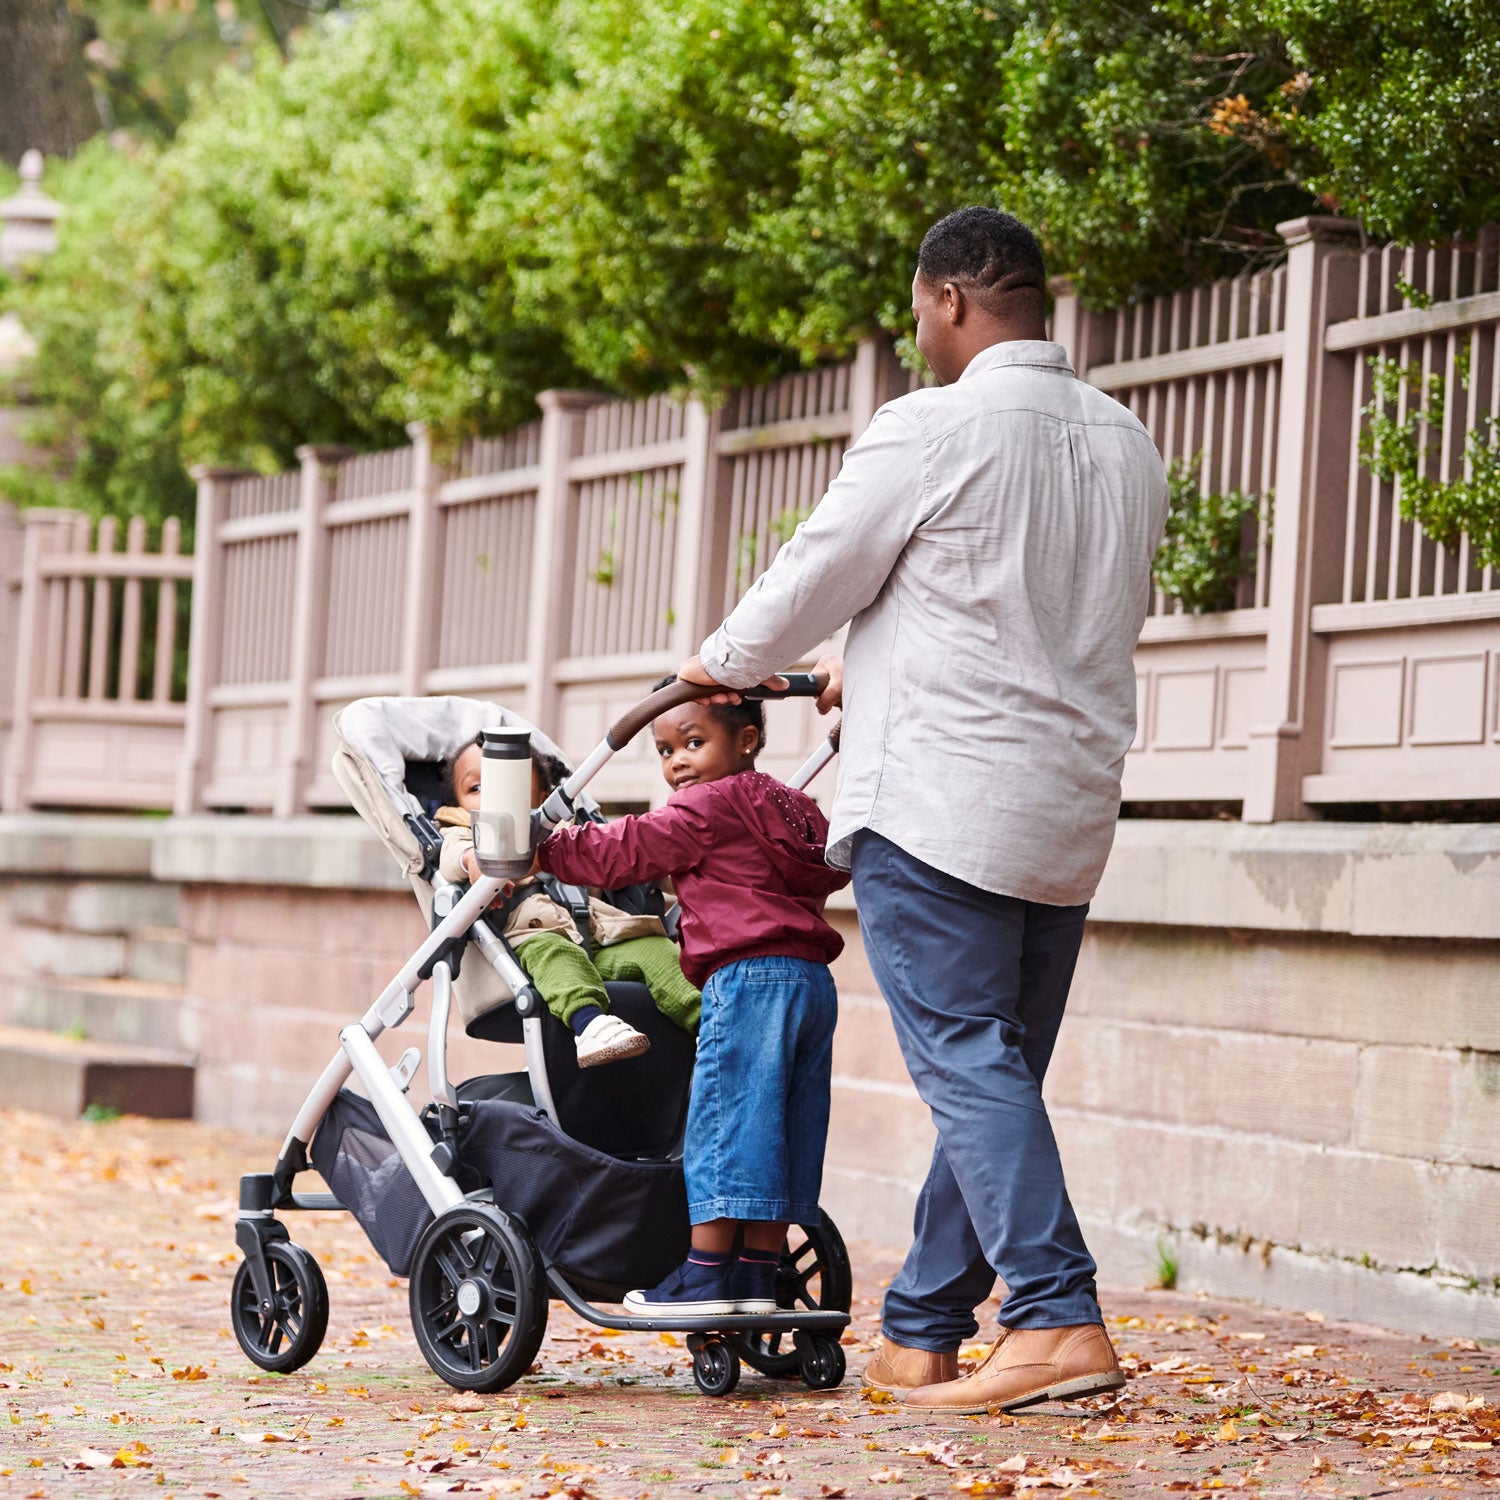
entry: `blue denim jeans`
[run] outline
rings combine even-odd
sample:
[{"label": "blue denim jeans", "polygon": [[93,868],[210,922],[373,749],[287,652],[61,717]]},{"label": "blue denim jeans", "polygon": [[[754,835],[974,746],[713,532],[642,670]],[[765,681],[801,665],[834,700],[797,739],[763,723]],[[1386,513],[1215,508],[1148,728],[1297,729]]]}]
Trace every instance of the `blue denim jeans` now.
[{"label": "blue denim jeans", "polygon": [[826,965],[794,957],[753,957],[725,965],[703,987],[702,1010],[685,1143],[685,1173],[690,1220],[696,1224],[723,1218],[775,1222],[816,1222],[829,1115],[832,1039],[837,1015],[836,990]]},{"label": "blue denim jeans", "polygon": [[854,838],[852,875],[865,949],[889,1007],[908,1070],[937,1127],[938,1140],[916,1209],[913,1244],[903,1268],[888,1288],[882,1317],[885,1334],[905,1347],[951,1351],[978,1331],[973,1309],[990,1296],[998,1273],[1008,1289],[999,1320],[1007,1328],[1042,1328],[1103,1322],[1096,1299],[1095,1270],[1066,1191],[1060,1159],[1040,1089],[1062,1018],[1088,906],[1055,907],[986,892],[924,863],[867,829]]}]

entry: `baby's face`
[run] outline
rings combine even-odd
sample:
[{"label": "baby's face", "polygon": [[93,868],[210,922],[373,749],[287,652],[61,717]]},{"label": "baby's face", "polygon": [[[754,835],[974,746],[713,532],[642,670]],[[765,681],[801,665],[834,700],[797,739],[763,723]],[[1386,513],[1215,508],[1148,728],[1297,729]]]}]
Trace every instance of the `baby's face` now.
[{"label": "baby's face", "polygon": [[482,752],[478,744],[469,744],[460,754],[455,763],[453,793],[458,807],[472,811],[479,809],[482,760]]}]

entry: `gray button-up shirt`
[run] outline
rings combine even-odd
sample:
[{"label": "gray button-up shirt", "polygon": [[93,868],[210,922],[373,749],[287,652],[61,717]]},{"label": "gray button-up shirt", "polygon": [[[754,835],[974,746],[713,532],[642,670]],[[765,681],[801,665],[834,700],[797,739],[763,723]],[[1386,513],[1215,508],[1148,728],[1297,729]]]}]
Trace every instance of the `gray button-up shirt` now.
[{"label": "gray button-up shirt", "polygon": [[831,820],[828,861],[847,868],[853,833],[869,827],[924,861],[985,890],[1050,904],[1077,905],[1092,897],[1112,844],[1123,762],[1136,730],[1133,653],[1148,605],[1152,557],[1163,533],[1168,499],[1163,464],[1145,428],[1124,406],[1075,378],[1061,345],[1013,340],[982,350],[953,386],[919,390],[881,407],[817,507],[700,652],[706,671],[729,686],[748,687],[806,653],[848,621],[841,762]]}]

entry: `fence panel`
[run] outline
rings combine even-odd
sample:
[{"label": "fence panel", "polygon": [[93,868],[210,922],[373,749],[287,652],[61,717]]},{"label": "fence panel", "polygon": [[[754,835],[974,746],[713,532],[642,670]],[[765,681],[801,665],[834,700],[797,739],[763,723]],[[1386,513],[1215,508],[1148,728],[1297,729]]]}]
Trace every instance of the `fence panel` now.
[{"label": "fence panel", "polygon": [[[1310,803],[1500,800],[1500,583],[1494,567],[1483,565],[1467,533],[1445,546],[1402,515],[1402,481],[1382,482],[1370,469],[1368,443],[1373,417],[1404,425],[1441,401],[1442,423],[1415,425],[1416,480],[1441,484],[1474,479],[1475,447],[1493,446],[1500,415],[1500,226],[1491,225],[1471,244],[1369,247],[1360,257],[1355,315],[1327,329],[1329,357],[1351,362],[1355,396],[1348,430],[1325,433],[1325,441],[1344,444],[1350,457],[1339,593],[1312,610],[1312,624],[1329,652],[1324,744],[1319,771],[1305,779],[1302,796]],[[1377,386],[1381,364],[1388,371],[1384,400]]]},{"label": "fence panel", "polygon": [[193,559],[180,556],[180,524],[174,519],[164,523],[157,550],[149,551],[145,519],[131,519],[120,551],[116,520],[103,518],[95,536],[87,518],[67,512],[27,512],[28,543],[20,573],[16,723],[8,746],[5,803],[9,809],[44,805],[90,808],[160,808],[172,805],[186,719],[183,647]]}]

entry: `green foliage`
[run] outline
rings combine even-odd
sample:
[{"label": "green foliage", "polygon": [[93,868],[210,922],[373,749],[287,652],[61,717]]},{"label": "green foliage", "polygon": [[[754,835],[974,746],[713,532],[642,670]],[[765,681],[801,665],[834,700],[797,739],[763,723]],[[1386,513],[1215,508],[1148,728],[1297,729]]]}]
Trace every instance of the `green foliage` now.
[{"label": "green foliage", "polygon": [[81,1119],[86,1123],[98,1125],[110,1124],[118,1120],[121,1116],[120,1110],[113,1106],[96,1103],[91,1103],[82,1111]]},{"label": "green foliage", "polygon": [[[1227,492],[1204,492],[1199,481],[1203,456],[1201,452],[1188,460],[1174,459],[1168,468],[1169,512],[1164,536],[1154,562],[1155,579],[1163,592],[1194,614],[1234,608],[1238,583],[1242,574],[1241,547],[1243,519],[1261,509],[1260,497],[1235,488]],[[1266,494],[1265,514],[1269,516],[1272,495]]]},{"label": "green foliage", "polygon": [[1159,1236],[1157,1242],[1157,1260],[1155,1276],[1155,1287],[1165,1290],[1172,1290],[1176,1287],[1179,1271],[1179,1263],[1175,1248]]},{"label": "green foliage", "polygon": [[[409,421],[425,420],[442,442],[515,424],[547,385],[584,384],[628,393],[691,388],[707,393],[847,352],[872,327],[906,333],[915,247],[932,219],[966,201],[1005,206],[1040,227],[1052,265],[1096,305],[1171,288],[1280,254],[1277,221],[1340,202],[1393,234],[1467,228],[1497,208],[1496,14],[1467,0],[1277,0],[1255,7],[1233,0],[741,0],[370,0],[304,32],[286,64],[266,45],[251,62],[250,0],[236,0],[227,39],[210,0],[88,0],[102,38],[138,78],[135,130],[163,137],[131,154],[98,141],[48,183],[69,208],[59,252],[35,280],[6,292],[42,345],[32,381],[69,468],[64,478],[31,479],[27,493],[149,515],[185,512],[192,497],[184,466],[203,461],[285,466],[303,441],[399,444]],[[1187,594],[1214,608],[1215,588],[1186,579]]]},{"label": "green foliage", "polygon": [[256,48],[272,40],[257,0],[90,0],[70,0],[77,27],[85,41],[84,56],[105,123],[148,138],[169,138],[188,113],[193,88],[208,81],[225,64],[247,69]]},{"label": "green foliage", "polygon": [[[1480,566],[1500,566],[1500,423],[1487,416],[1463,438],[1463,471],[1447,481],[1433,477],[1425,471],[1437,468],[1448,402],[1447,381],[1439,374],[1424,375],[1421,365],[1374,355],[1367,360],[1372,373],[1373,397],[1363,410],[1364,424],[1360,440],[1360,463],[1382,482],[1397,484],[1401,517],[1416,522],[1428,537],[1447,548],[1456,547],[1463,536],[1469,536],[1473,560]],[[1455,362],[1459,387],[1467,393],[1472,377],[1471,365],[1476,335],[1471,335]],[[1391,409],[1405,404],[1405,415],[1391,415]]]}]

